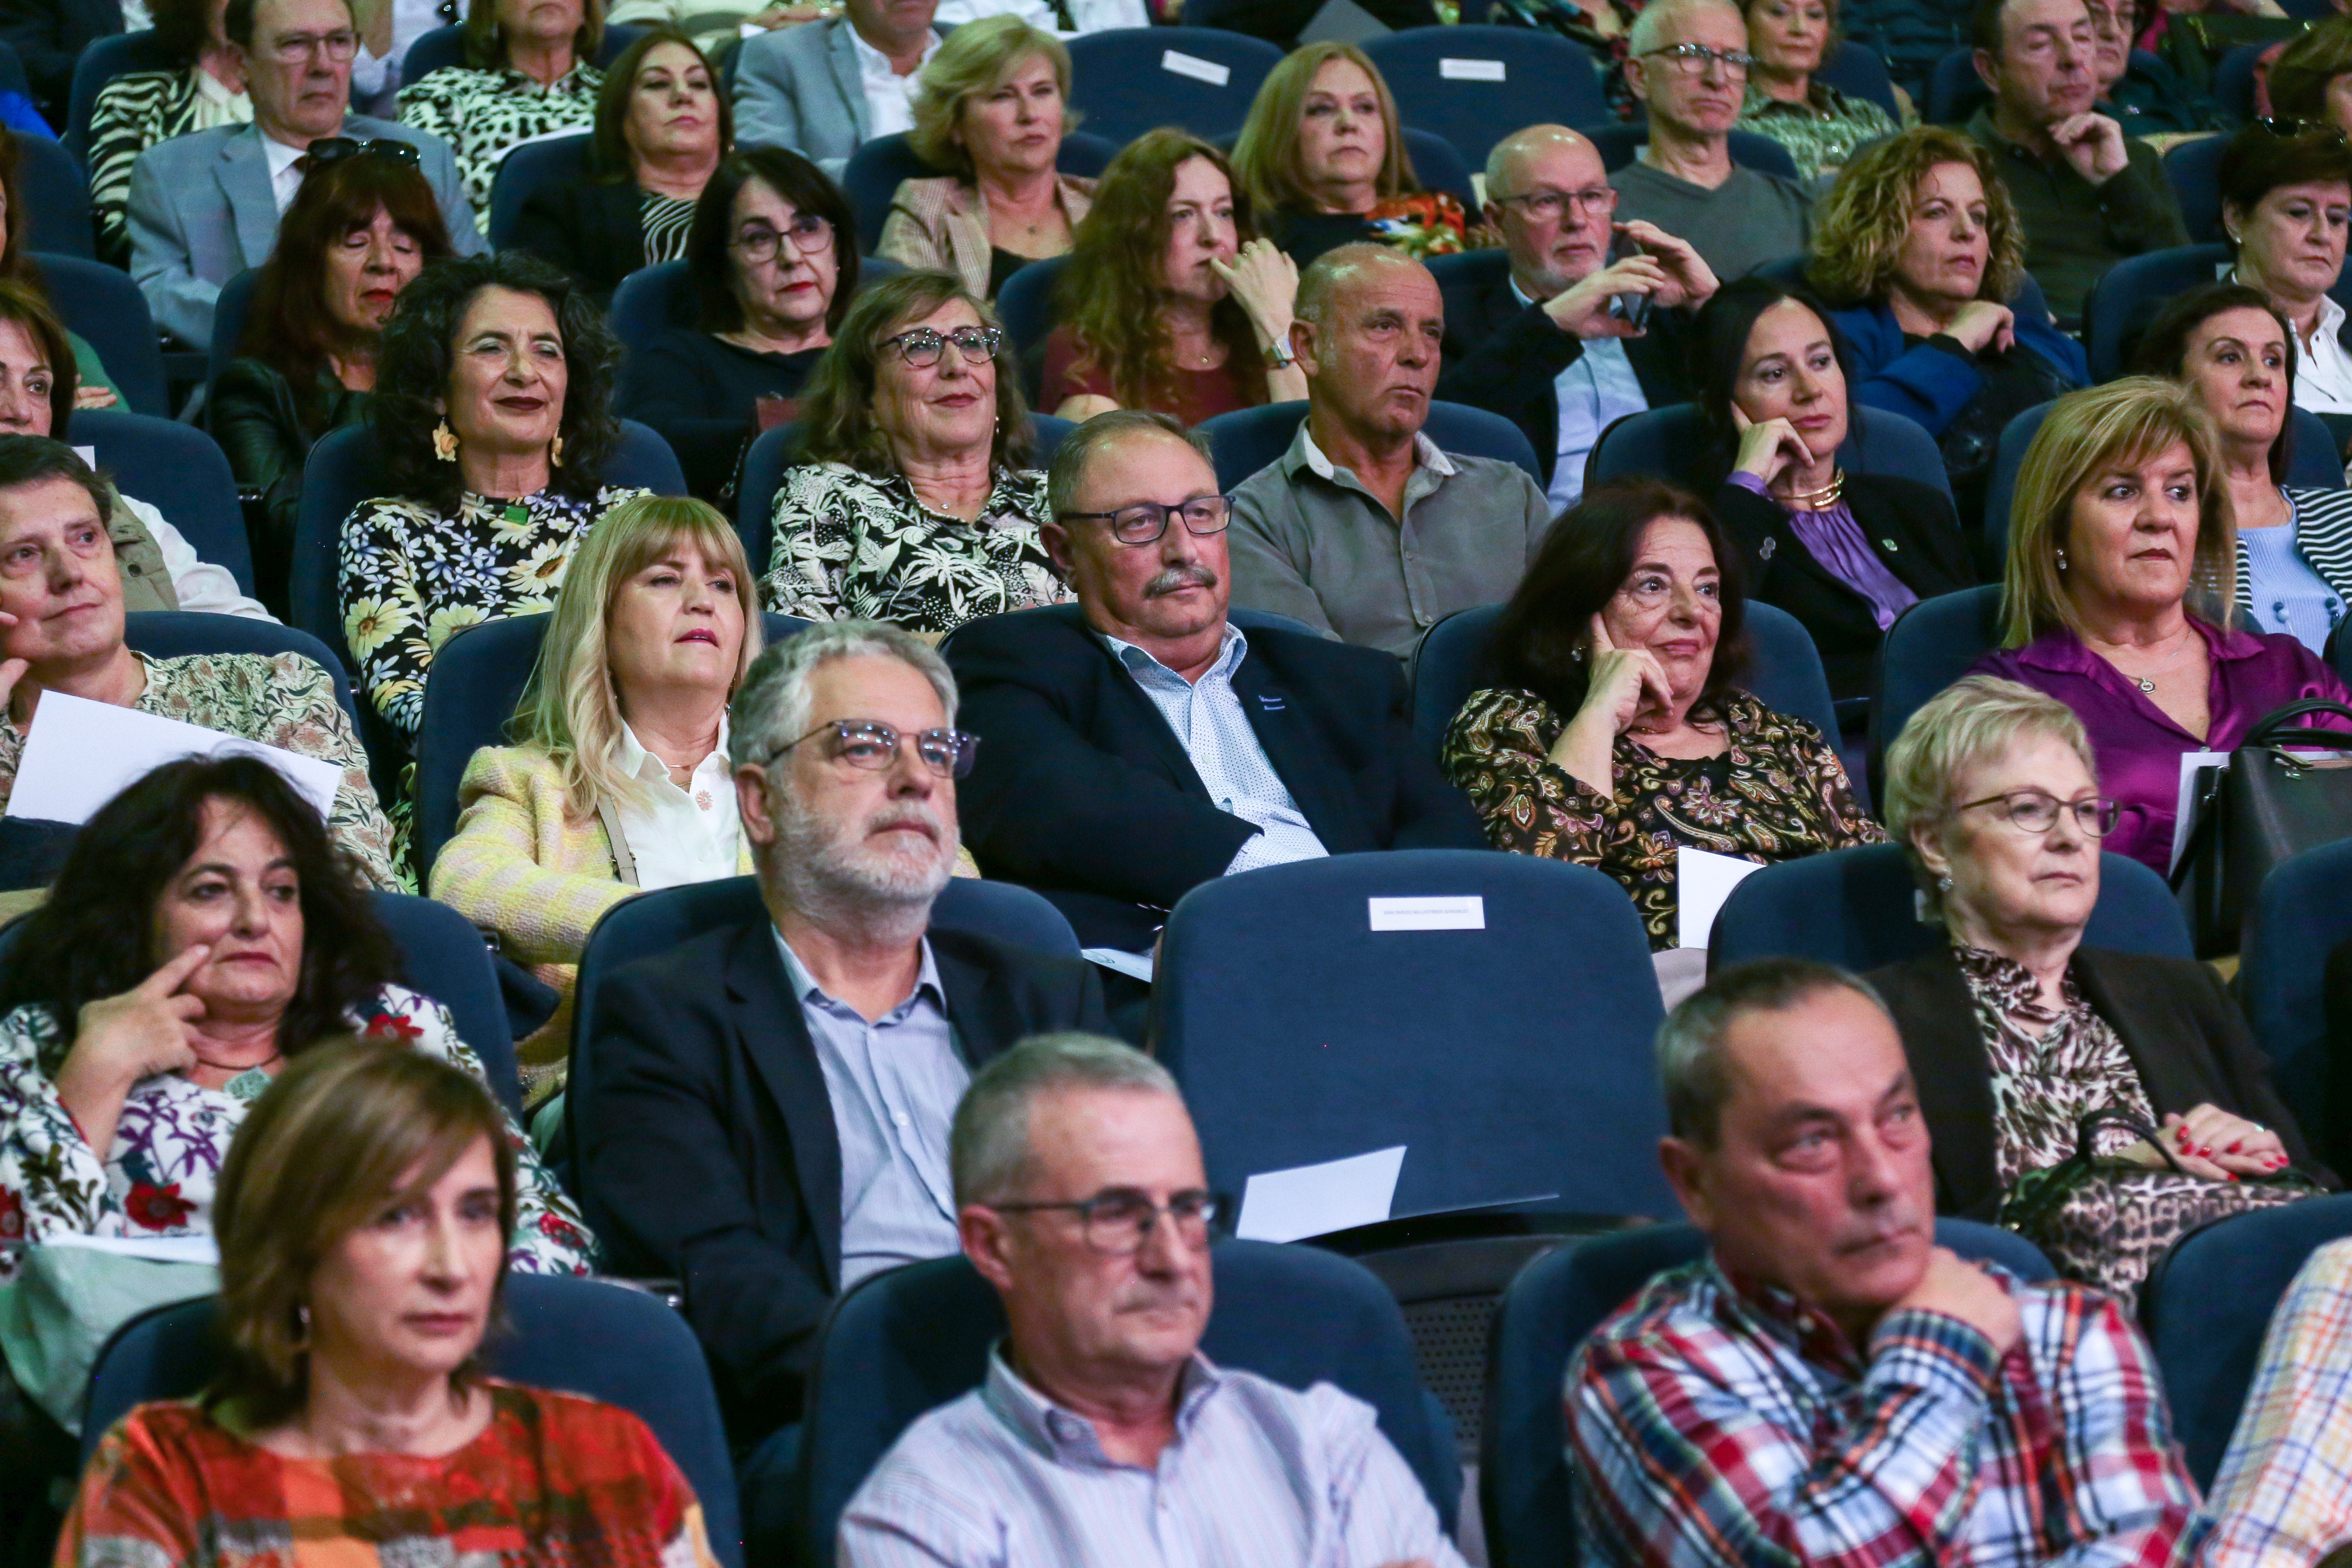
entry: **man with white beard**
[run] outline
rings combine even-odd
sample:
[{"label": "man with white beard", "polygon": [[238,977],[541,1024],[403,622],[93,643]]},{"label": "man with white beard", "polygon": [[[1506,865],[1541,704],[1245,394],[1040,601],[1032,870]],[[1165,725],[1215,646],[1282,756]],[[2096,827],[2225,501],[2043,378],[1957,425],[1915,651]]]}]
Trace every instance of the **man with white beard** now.
[{"label": "man with white beard", "polygon": [[959,1250],[947,1148],[950,1118],[974,1068],[1032,1033],[1104,1027],[1102,995],[1089,966],[958,931],[927,931],[932,902],[949,881],[959,842],[955,786],[978,742],[956,730],[957,686],[939,654],[908,633],[877,622],[824,624],[767,650],[751,669],[730,710],[730,742],[743,827],[754,848],[766,917],[719,927],[670,951],[618,967],[604,983],[592,1041],[596,1108],[578,1151],[615,1272],[682,1279],[687,1317],[709,1358],[735,1442],[759,1445],[741,1468],[754,1561],[787,1527],[759,1506],[788,1490],[763,1479],[783,1474],[814,1341],[833,1297],[870,1273]]}]

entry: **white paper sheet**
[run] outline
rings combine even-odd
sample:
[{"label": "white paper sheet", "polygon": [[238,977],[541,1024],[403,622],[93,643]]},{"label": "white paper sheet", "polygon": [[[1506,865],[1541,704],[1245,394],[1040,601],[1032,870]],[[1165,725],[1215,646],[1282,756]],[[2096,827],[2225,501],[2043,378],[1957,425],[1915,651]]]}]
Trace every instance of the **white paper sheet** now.
[{"label": "white paper sheet", "polygon": [[1081,956],[1100,966],[1148,984],[1152,981],[1155,963],[1150,954],[1140,954],[1107,947],[1093,947],[1081,949]]},{"label": "white paper sheet", "polygon": [[1740,881],[1763,868],[1759,863],[1679,846],[1677,851],[1678,947],[1705,949],[1709,943],[1711,930],[1723,903]]},{"label": "white paper sheet", "polygon": [[80,825],[124,788],[159,765],[188,756],[254,755],[272,764],[326,818],[330,816],[342,772],[333,763],[136,710],[47,691],[37,705],[5,814],[14,816]]},{"label": "white paper sheet", "polygon": [[1507,62],[1497,59],[1442,58],[1440,61],[1440,75],[1443,79],[1491,81],[1501,82],[1507,79]]},{"label": "white paper sheet", "polygon": [[1165,49],[1160,63],[1163,70],[1202,81],[1220,88],[1227,86],[1231,79],[1231,68],[1225,65],[1171,49]]},{"label": "white paper sheet", "polygon": [[219,1256],[216,1239],[210,1236],[159,1237],[61,1235],[45,1238],[39,1245],[76,1247],[160,1262],[188,1263],[218,1266]]},{"label": "white paper sheet", "polygon": [[2181,754],[2175,826],[2168,868],[2177,867],[2195,822],[2196,788],[2200,773],[2208,768],[2227,772],[2231,753],[2218,751],[2190,751]]},{"label": "white paper sheet", "polygon": [[1368,900],[1370,929],[1375,931],[1447,930],[1486,930],[1486,922],[1482,895],[1371,897]]},{"label": "white paper sheet", "polygon": [[1389,1219],[1406,1146],[1394,1147],[1318,1164],[1248,1176],[1235,1231],[1240,1238],[1286,1243]]}]

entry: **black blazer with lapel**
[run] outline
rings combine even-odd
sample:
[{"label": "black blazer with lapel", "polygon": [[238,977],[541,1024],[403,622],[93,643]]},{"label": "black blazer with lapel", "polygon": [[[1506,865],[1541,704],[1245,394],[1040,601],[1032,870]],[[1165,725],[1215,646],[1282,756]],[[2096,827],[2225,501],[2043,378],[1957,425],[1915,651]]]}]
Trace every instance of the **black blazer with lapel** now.
[{"label": "black blazer with lapel", "polygon": [[[817,1331],[841,1281],[842,1155],[825,1079],[767,921],[718,928],[668,952],[618,967],[604,984],[594,1039],[598,1106],[580,1152],[615,1271],[681,1279],[687,1316],[712,1364],[730,1431],[746,1443],[797,1415]],[[957,1040],[972,1068],[1034,1032],[1106,1028],[1102,994],[1091,965],[958,932],[934,931],[929,938]]]},{"label": "black blazer with lapel", "polygon": [[[959,809],[967,840],[988,873],[1038,889],[1066,910],[1085,943],[1142,950],[1168,910],[1192,887],[1220,875],[1256,828],[1217,806],[1160,712],[1071,605],[967,623],[946,647],[962,694],[959,725],[982,737],[973,773],[959,788]],[[1253,629],[1233,684],[1262,748],[1325,847],[1334,854],[1387,848],[1488,847],[1474,808],[1413,743],[1401,666],[1391,655],[1302,634]]]},{"label": "black blazer with lapel", "polygon": [[[2315,1167],[2300,1130],[2270,1083],[2267,1065],[2239,1007],[2211,968],[2200,963],[2085,947],[2074,954],[2073,974],[2086,1002],[2120,1037],[2158,1118],[2209,1103],[2277,1131],[2294,1163],[2333,1184],[2333,1177]],[[1990,1064],[1976,1020],[1973,996],[1949,948],[1869,974],[1895,1017],[1932,1140],[1938,1213],[1990,1220],[2000,1202]]]},{"label": "black blazer with lapel", "polygon": [[542,188],[526,200],[517,216],[515,247],[526,249],[560,267],[575,278],[602,304],[607,304],[623,278],[644,266],[645,239],[641,214],[642,194],[632,179],[603,184],[583,179]]}]

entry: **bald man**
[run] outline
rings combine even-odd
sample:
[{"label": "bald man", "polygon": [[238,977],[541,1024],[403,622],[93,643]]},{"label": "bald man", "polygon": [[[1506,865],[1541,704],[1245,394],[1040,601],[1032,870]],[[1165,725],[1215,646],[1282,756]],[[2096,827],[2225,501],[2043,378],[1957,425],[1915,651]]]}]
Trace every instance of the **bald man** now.
[{"label": "bald man", "polygon": [[[1504,240],[1510,264],[1507,277],[1455,283],[1443,290],[1447,329],[1438,396],[1490,410],[1514,421],[1528,437],[1545,470],[1548,501],[1556,513],[1578,502],[1586,458],[1602,429],[1618,417],[1689,398],[1683,365],[1682,326],[1716,290],[1716,277],[1690,245],[1645,222],[1612,225],[1617,198],[1592,142],[1563,126],[1539,125],[1517,132],[1494,147],[1486,165],[1485,217]],[[1612,261],[1612,242],[1624,254]]]}]

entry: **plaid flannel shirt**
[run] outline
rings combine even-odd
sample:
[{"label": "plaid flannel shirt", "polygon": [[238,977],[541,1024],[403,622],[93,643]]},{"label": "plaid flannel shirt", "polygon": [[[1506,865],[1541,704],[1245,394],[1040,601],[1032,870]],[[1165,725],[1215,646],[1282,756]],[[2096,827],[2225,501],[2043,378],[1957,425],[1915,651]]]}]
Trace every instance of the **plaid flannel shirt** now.
[{"label": "plaid flannel shirt", "polygon": [[2077,1287],[2030,1285],[1989,1269],[2018,1301],[2021,1342],[2000,1360],[1981,1332],[1951,1316],[1915,1309],[1888,1314],[1873,1331],[1865,1363],[1830,1320],[1774,1288],[1737,1289],[1710,1259],[1664,1274],[1591,1337],[1568,1370],[1567,1415],[1581,1533],[1591,1561],[1650,1568],[1804,1563],[1839,1568],[2148,1565],[2190,1563],[2204,1528],[2145,1342],[2113,1300]]},{"label": "plaid flannel shirt", "polygon": [[2204,1547],[2204,1568],[2305,1568],[2352,1540],[2352,1239],[2316,1248],[2297,1275],[2271,1319],[2254,1379],[2208,1502],[2216,1528]]}]

